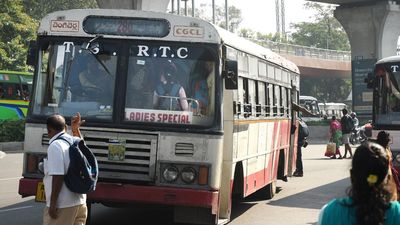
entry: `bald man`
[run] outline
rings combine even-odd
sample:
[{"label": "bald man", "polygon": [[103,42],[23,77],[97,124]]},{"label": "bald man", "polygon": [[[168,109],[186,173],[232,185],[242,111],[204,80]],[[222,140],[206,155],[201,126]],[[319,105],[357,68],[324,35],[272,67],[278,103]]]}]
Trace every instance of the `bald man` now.
[{"label": "bald man", "polygon": [[43,180],[45,188],[46,200],[46,205],[43,216],[43,225],[85,225],[87,217],[86,195],[71,192],[66,186],[64,182],[64,176],[67,172],[70,160],[69,155],[69,145],[66,141],[56,138],[61,137],[72,144],[77,139],[81,139],[81,134],[79,128],[84,121],[82,121],[79,112],[72,118],[71,127],[73,136],[66,133],[67,127],[64,117],[57,114],[47,117],[47,132],[50,139],[47,153],[47,157],[44,161],[44,173],[45,175]]}]

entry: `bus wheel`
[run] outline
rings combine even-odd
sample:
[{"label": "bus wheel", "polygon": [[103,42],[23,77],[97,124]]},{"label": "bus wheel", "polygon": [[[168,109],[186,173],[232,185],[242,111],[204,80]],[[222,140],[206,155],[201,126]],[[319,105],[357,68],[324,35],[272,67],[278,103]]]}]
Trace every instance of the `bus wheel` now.
[{"label": "bus wheel", "polygon": [[262,191],[265,193],[266,199],[271,199],[275,196],[276,192],[276,181],[272,181],[272,182],[263,188],[264,189],[266,189]]}]

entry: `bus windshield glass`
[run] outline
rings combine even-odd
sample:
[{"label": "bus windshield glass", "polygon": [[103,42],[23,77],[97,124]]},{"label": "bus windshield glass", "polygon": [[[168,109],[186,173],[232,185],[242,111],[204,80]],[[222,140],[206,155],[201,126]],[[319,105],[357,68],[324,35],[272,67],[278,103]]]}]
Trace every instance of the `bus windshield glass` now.
[{"label": "bus windshield glass", "polygon": [[[59,113],[65,116],[71,116],[79,111],[83,117],[110,120],[111,120],[113,111],[114,87],[116,75],[118,53],[116,44],[103,43],[100,45],[95,43],[87,44],[76,42],[64,41],[66,42],[52,43],[43,46],[39,59],[38,77],[36,82],[35,95],[33,102],[33,115],[49,115],[55,113]],[[91,47],[86,49],[81,46]]]},{"label": "bus windshield glass", "polygon": [[388,63],[386,64],[382,64],[377,66],[375,73],[377,81],[376,84],[376,100],[378,104],[374,104],[375,118],[375,123],[381,125],[400,125],[400,90],[399,86],[400,80],[400,72],[399,63]]},{"label": "bus windshield glass", "polygon": [[150,41],[129,41],[121,43],[106,40],[101,37],[91,42],[73,41],[50,41],[43,45],[39,59],[38,75],[33,102],[32,115],[44,116],[56,113],[71,116],[78,112],[88,121],[95,120],[112,120],[115,113],[123,116],[123,123],[147,123],[193,125],[210,126],[214,120],[215,105],[215,80],[218,66],[217,53],[212,46],[181,43],[170,43]]},{"label": "bus windshield glass", "polygon": [[174,124],[199,125],[208,125],[212,124],[215,108],[215,77],[217,65],[216,54],[209,49],[202,46],[190,46],[179,44],[173,44],[163,45],[152,43],[132,43],[129,50],[128,67],[126,90],[125,121],[130,122],[163,123]]}]

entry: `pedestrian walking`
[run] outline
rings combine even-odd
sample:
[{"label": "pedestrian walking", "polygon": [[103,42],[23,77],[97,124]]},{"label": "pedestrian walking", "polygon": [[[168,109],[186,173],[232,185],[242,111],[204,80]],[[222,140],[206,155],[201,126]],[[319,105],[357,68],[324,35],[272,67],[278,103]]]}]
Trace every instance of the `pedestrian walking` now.
[{"label": "pedestrian walking", "polygon": [[85,225],[87,216],[86,195],[71,192],[66,186],[64,182],[64,176],[67,172],[70,160],[69,155],[69,144],[64,141],[56,138],[61,136],[71,143],[76,139],[82,138],[79,128],[82,123],[79,112],[72,118],[71,127],[73,136],[66,133],[67,129],[65,118],[61,115],[53,115],[48,117],[47,122],[47,132],[50,139],[47,153],[47,157],[44,161],[44,173],[45,175],[43,180],[45,188],[46,204],[43,215],[43,225]]},{"label": "pedestrian walking", "polygon": [[351,186],[348,192],[348,197],[332,200],[322,208],[317,225],[334,225],[338,224],[343,225],[395,225],[400,224],[400,203],[397,201],[391,201],[392,194],[386,187],[389,168],[389,161],[385,149],[381,146],[375,143],[370,143],[366,142],[358,147],[355,152],[350,170]]},{"label": "pedestrian walking", "polygon": [[[342,159],[342,156],[340,152],[340,147],[342,143],[341,144],[342,136],[341,124],[336,118],[336,116],[332,116],[330,126],[330,142],[332,142],[336,144],[336,150],[335,154],[330,158],[333,159]],[[337,158],[336,155],[339,155],[339,157]]]},{"label": "pedestrian walking", "polygon": [[350,139],[351,133],[354,128],[354,124],[352,119],[348,114],[348,112],[346,108],[343,108],[342,111],[343,115],[340,122],[341,123],[342,131],[342,143],[344,144],[345,150],[343,158],[346,158],[347,154],[348,151],[350,156],[349,158],[352,158],[352,150],[350,146]]}]

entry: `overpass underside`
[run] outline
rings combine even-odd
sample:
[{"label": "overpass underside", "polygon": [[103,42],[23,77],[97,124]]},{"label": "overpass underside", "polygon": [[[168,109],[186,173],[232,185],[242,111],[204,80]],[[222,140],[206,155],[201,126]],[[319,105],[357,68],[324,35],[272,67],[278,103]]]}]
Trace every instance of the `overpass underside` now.
[{"label": "overpass underside", "polygon": [[298,66],[302,77],[307,77],[330,78],[340,78],[351,79],[351,61],[324,60],[315,58],[307,57],[297,56],[286,54],[280,54],[284,57],[290,60]]}]

